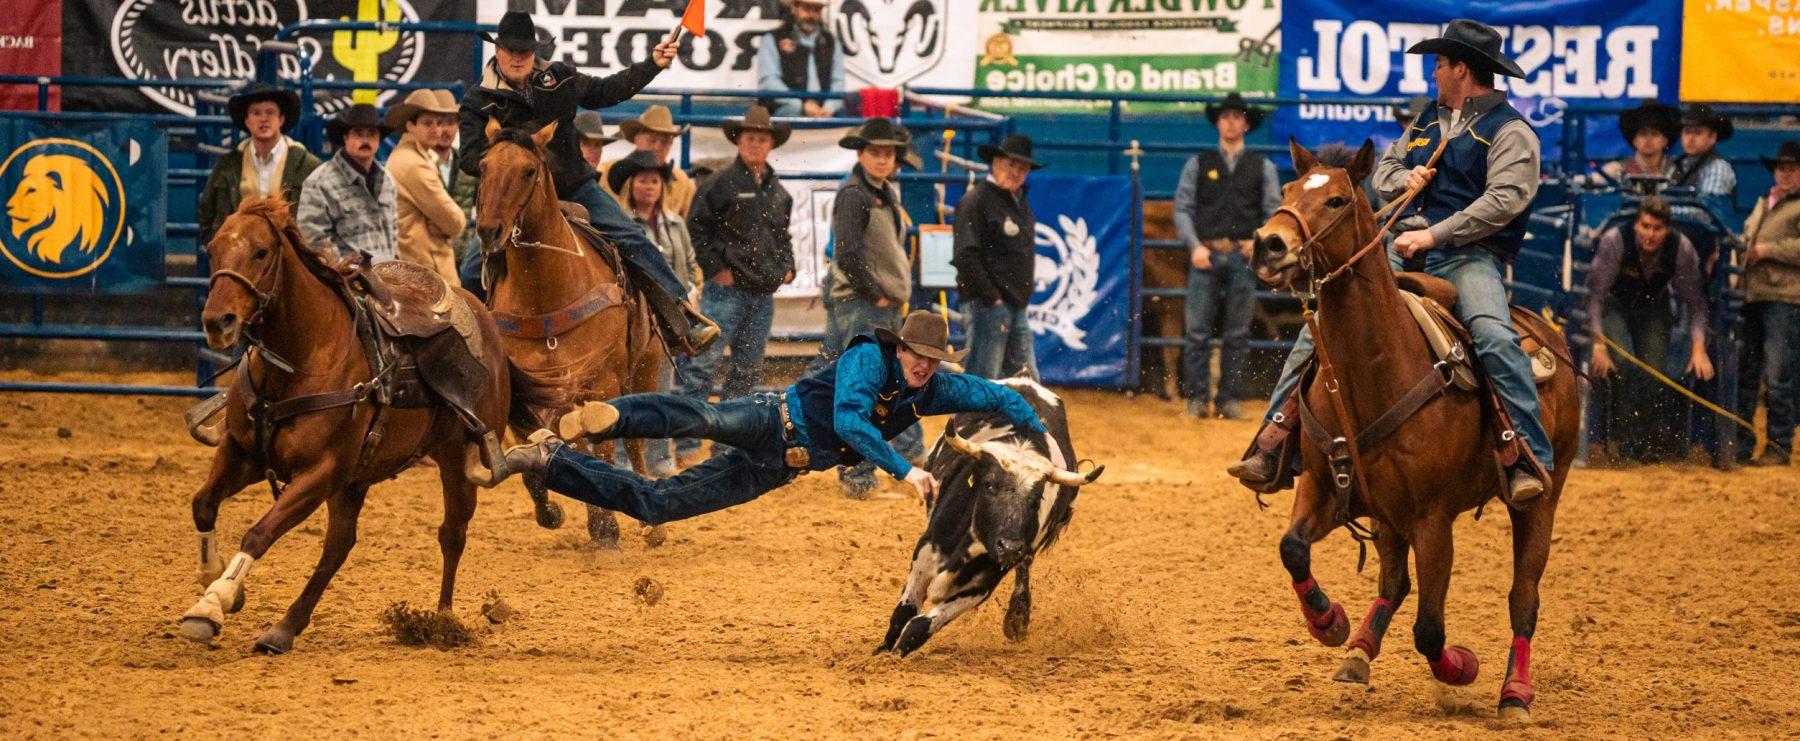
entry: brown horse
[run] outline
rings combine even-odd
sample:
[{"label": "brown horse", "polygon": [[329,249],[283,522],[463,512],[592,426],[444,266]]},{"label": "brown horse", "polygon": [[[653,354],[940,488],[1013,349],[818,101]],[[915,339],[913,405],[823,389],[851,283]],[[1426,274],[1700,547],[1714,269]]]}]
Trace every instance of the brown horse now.
[{"label": "brown horse", "polygon": [[[579,238],[563,215],[548,168],[546,144],[555,133],[555,122],[533,133],[504,128],[491,118],[486,130],[490,143],[482,160],[477,226],[486,250],[504,257],[489,263],[493,281],[488,304],[500,321],[503,345],[514,362],[535,373],[555,377],[566,389],[567,406],[538,409],[535,424],[514,430],[522,438],[584,402],[608,400],[624,394],[657,390],[658,370],[666,355],[643,302],[631,300],[621,281],[617,262],[597,253]],[[588,506],[588,530],[596,546],[617,548],[619,531],[613,512]],[[559,528],[563,518],[559,504],[550,500],[540,481],[527,480],[541,526]],[[633,467],[641,474],[648,473],[641,439],[624,442]],[[646,543],[662,542],[661,528],[645,527]],[[599,455],[609,462],[613,457],[613,442],[599,446]]]},{"label": "brown horse", "polygon": [[[476,437],[469,425],[498,431],[527,399],[549,404],[546,387],[512,369],[501,349],[493,320],[471,294],[443,285],[441,303],[464,302],[474,336],[467,344],[488,373],[471,382],[471,407],[460,412],[415,384],[413,403],[403,403],[391,382],[407,369],[393,353],[374,359],[367,355],[369,319],[358,323],[358,302],[343,273],[323,262],[303,241],[284,203],[277,199],[251,199],[228,218],[206,248],[213,267],[212,288],[201,317],[209,346],[224,350],[249,337],[253,345],[236,372],[226,399],[224,427],[209,473],[192,500],[192,514],[199,537],[199,579],[207,590],[182,621],[183,636],[209,643],[223,626],[225,614],[241,609],[248,572],[274,542],[325,503],[330,513],[321,558],[302,592],[283,617],[255,641],[258,652],[285,653],[308,624],[319,598],[355,543],[358,516],[369,486],[398,474],[426,453],[438,461],[446,511],[437,535],[444,559],[438,610],[451,610],[457,568],[476,503],[475,486],[457,465]],[[214,540],[220,501],[264,479],[287,481],[269,511],[243,535],[239,551],[227,564]],[[490,434],[485,451],[491,466],[498,442]],[[460,335],[463,326],[442,331]]]},{"label": "brown horse", "polygon": [[[1408,549],[1416,556],[1420,594],[1413,642],[1440,682],[1469,685],[1478,675],[1475,654],[1465,647],[1445,645],[1443,614],[1452,566],[1452,525],[1458,514],[1478,507],[1503,488],[1488,406],[1480,395],[1444,387],[1378,442],[1361,447],[1355,469],[1359,485],[1346,503],[1335,502],[1334,469],[1329,454],[1306,441],[1323,432],[1326,439],[1368,429],[1429,376],[1442,373],[1401,296],[1384,252],[1360,260],[1379,233],[1360,183],[1371,173],[1374,149],[1366,142],[1347,168],[1321,166],[1305,148],[1289,144],[1300,178],[1284,187],[1284,206],[1258,232],[1256,270],[1265,283],[1315,286],[1319,376],[1304,391],[1306,434],[1300,437],[1305,469],[1297,484],[1289,529],[1280,542],[1281,559],[1291,575],[1310,633],[1328,647],[1352,643],[1334,680],[1365,683],[1389,621],[1409,591]],[[1509,601],[1513,643],[1499,707],[1503,718],[1528,719],[1533,693],[1528,661],[1540,603],[1538,585],[1548,558],[1554,515],[1575,448],[1578,420],[1575,375],[1565,361],[1541,389],[1541,415],[1554,446],[1554,471],[1545,493],[1508,509],[1512,521],[1514,570]],[[1380,566],[1379,595],[1352,639],[1342,605],[1329,601],[1310,573],[1311,545],[1356,517],[1371,517]],[[1548,347],[1562,342],[1546,324],[1519,328]]]}]

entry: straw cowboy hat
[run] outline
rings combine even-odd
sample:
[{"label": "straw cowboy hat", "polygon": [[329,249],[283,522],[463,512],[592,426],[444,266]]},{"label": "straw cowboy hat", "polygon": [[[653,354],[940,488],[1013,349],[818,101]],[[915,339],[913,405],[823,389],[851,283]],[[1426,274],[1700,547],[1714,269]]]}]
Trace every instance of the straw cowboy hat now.
[{"label": "straw cowboy hat", "polygon": [[1800,164],[1800,140],[1787,140],[1780,144],[1777,154],[1774,158],[1759,157],[1766,168],[1772,171],[1782,164]]},{"label": "straw cowboy hat", "polygon": [[1681,127],[1680,120],[1680,111],[1675,107],[1652,100],[1644,100],[1637,107],[1623,111],[1619,114],[1619,129],[1624,141],[1631,142],[1643,129],[1653,129],[1661,132],[1669,143],[1673,143],[1678,139]]},{"label": "straw cowboy hat", "polygon": [[281,89],[267,83],[257,82],[242,92],[229,98],[227,103],[228,113],[235,126],[241,129],[246,128],[245,120],[250,106],[259,102],[276,102],[284,119],[280,130],[285,133],[292,129],[298,121],[300,114],[300,98],[294,91]]},{"label": "straw cowboy hat", "polygon": [[387,128],[397,131],[403,131],[406,124],[422,113],[430,113],[456,115],[459,109],[453,94],[446,90],[417,89],[409,93],[403,102],[389,109],[384,121]]},{"label": "straw cowboy hat", "polygon": [[982,144],[977,147],[978,158],[991,164],[998,157],[1002,156],[1024,162],[1033,170],[1040,169],[1046,165],[1033,160],[1033,142],[1028,136],[1021,134],[1012,134],[1005,138],[1000,145]]},{"label": "straw cowboy hat", "polygon": [[603,121],[599,113],[592,111],[580,111],[573,120],[573,124],[579,135],[585,139],[597,139],[602,146],[616,142],[619,138],[607,135],[604,128]]},{"label": "straw cowboy hat", "polygon": [[1682,118],[1681,123],[1683,127],[1695,126],[1713,129],[1716,133],[1718,141],[1722,142],[1731,138],[1734,133],[1734,124],[1729,117],[1714,111],[1709,105],[1702,103],[1690,106]]},{"label": "straw cowboy hat", "polygon": [[509,11],[504,14],[498,24],[498,35],[491,35],[485,32],[480,33],[481,38],[501,48],[516,52],[536,51],[539,47],[536,27],[530,14],[520,11]]},{"label": "straw cowboy hat", "polygon": [[348,131],[358,128],[367,128],[377,130],[382,137],[392,132],[384,123],[373,105],[359,102],[325,123],[325,131],[329,140],[335,144],[341,144]]},{"label": "straw cowboy hat", "polygon": [[900,345],[921,356],[942,361],[959,362],[969,352],[967,348],[959,352],[949,349],[947,321],[941,316],[924,310],[917,310],[908,314],[898,334],[884,328],[876,328],[874,333],[882,342]]},{"label": "straw cowboy hat", "polygon": [[608,188],[615,193],[625,194],[622,189],[636,175],[647,170],[659,172],[666,184],[672,177],[673,165],[669,162],[657,163],[655,153],[644,150],[634,150],[632,153],[612,164],[606,175]]},{"label": "straw cowboy hat", "polygon": [[722,128],[725,136],[732,144],[736,143],[741,133],[745,131],[768,131],[774,139],[774,147],[779,147],[786,143],[792,134],[792,127],[787,124],[780,124],[772,122],[769,110],[761,105],[752,105],[743,117],[725,121]]},{"label": "straw cowboy hat", "polygon": [[618,135],[621,140],[632,141],[639,133],[650,132],[678,136],[686,132],[689,127],[685,125],[677,126],[673,121],[670,109],[663,105],[651,105],[638,118],[624,121],[618,126]]},{"label": "straw cowboy hat", "polygon": [[1448,23],[1441,37],[1418,42],[1407,50],[1407,54],[1436,54],[1443,55],[1477,68],[1488,70],[1500,75],[1523,79],[1524,74],[1519,66],[1501,52],[1502,39],[1496,30],[1486,25],[1469,19],[1455,19]]},{"label": "straw cowboy hat", "polygon": [[1243,113],[1248,128],[1246,133],[1256,130],[1263,121],[1266,114],[1262,108],[1248,106],[1242,96],[1236,92],[1231,92],[1221,103],[1215,104],[1209,103],[1205,109],[1205,115],[1216,127],[1219,117],[1226,111],[1237,111]]}]

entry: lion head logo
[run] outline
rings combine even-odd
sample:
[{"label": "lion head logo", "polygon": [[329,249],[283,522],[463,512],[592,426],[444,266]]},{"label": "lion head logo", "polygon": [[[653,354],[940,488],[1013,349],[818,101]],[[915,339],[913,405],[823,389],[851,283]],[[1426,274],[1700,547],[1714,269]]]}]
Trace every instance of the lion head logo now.
[{"label": "lion head logo", "polygon": [[90,166],[80,158],[68,155],[38,155],[27,162],[22,180],[5,204],[13,236],[25,240],[32,255],[48,263],[62,264],[65,251],[73,247],[90,256],[100,243],[112,197],[105,184]]}]

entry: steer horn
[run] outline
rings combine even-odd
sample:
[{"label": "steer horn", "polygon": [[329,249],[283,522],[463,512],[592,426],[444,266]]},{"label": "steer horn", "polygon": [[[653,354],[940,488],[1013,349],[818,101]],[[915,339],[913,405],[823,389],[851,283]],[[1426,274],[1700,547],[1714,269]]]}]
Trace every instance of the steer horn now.
[{"label": "steer horn", "polygon": [[945,443],[955,451],[969,457],[979,457],[982,452],[980,445],[963,438],[951,431],[946,430],[944,437]]},{"label": "steer horn", "polygon": [[1052,482],[1063,486],[1080,487],[1095,481],[1105,469],[1104,465],[1097,466],[1091,471],[1085,474],[1072,471],[1060,470],[1052,471],[1048,478]]}]

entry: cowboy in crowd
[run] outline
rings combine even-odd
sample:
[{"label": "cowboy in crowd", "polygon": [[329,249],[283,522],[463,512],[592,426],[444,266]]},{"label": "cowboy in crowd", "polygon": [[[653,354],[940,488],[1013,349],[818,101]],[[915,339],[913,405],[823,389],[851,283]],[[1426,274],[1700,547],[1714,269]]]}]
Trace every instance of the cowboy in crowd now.
[{"label": "cowboy in crowd", "polygon": [[441,170],[436,145],[446,129],[454,125],[457,109],[452,95],[447,92],[420,89],[410,93],[402,103],[390,109],[385,120],[387,129],[404,132],[389,155],[385,167],[392,176],[395,187],[399,236],[398,253],[400,259],[427,266],[452,283],[457,282],[456,262],[452,242],[462,234],[468,223],[467,215],[450,194]]},{"label": "cowboy in crowd", "polygon": [[250,136],[221,158],[209,175],[197,205],[201,245],[205,244],[245,198],[282,197],[292,201],[290,208],[297,207],[297,198],[306,179],[321,163],[301,143],[285,135],[298,120],[300,102],[296,93],[260,83],[228,99],[228,111],[235,126]]},{"label": "cowboy in crowd", "polygon": [[1250,330],[1255,300],[1255,281],[1249,266],[1254,232],[1281,206],[1280,182],[1274,162],[1258,153],[1246,150],[1245,136],[1259,126],[1265,114],[1262,109],[1249,107],[1235,91],[1220,104],[1208,104],[1205,114],[1219,132],[1219,145],[1189,159],[1181,174],[1174,199],[1173,218],[1179,238],[1189,246],[1191,257],[1185,316],[1186,338],[1182,377],[1188,417],[1209,417],[1212,346],[1210,340],[1215,319],[1223,315],[1219,380],[1214,411],[1223,419],[1240,418],[1239,399],[1247,368]]},{"label": "cowboy in crowd", "polygon": [[601,188],[596,170],[582,159],[573,120],[579,108],[600,109],[628,101],[671,64],[678,50],[674,33],[655,46],[649,58],[605,78],[584,75],[566,62],[546,63],[537,57],[537,30],[528,12],[510,11],[501,18],[498,36],[482,35],[497,47],[477,86],[465,96],[459,116],[463,150],[462,169],[476,176],[488,143],[485,131],[490,121],[534,131],[549,124],[558,125],[548,145],[550,169],[558,199],[579,203],[587,209],[589,223],[615,244],[660,323],[671,347],[697,355],[716,339],[720,331],[689,302],[683,301],[680,282],[644,233]]},{"label": "cowboy in crowd", "polygon": [[[651,105],[638,118],[625,121],[617,129],[619,139],[630,143],[639,151],[652,153],[658,165],[672,164],[670,157],[676,139],[687,131],[689,127],[675,125],[670,110],[664,105]],[[671,168],[669,177],[665,179],[664,208],[684,218],[688,215],[697,187],[692,178],[679,168]],[[605,178],[613,162],[601,165],[601,177]]]},{"label": "cowboy in crowd", "polygon": [[[827,0],[781,0],[786,8],[782,24],[761,38],[757,54],[758,90],[769,90],[841,93],[845,91],[845,77],[843,57],[835,36],[825,29],[823,16]],[[832,117],[841,110],[842,101],[837,99],[766,98],[758,102],[778,117]]]},{"label": "cowboy in crowd", "polygon": [[600,173],[603,181],[605,171],[602,162],[605,147],[620,139],[606,134],[601,116],[596,111],[580,111],[572,121],[579,135],[579,145],[583,160]]},{"label": "cowboy in crowd", "polygon": [[1700,196],[1720,198],[1728,201],[1735,198],[1736,184],[1735,172],[1729,163],[1718,154],[1717,145],[1731,138],[1734,132],[1734,125],[1729,117],[1716,113],[1706,103],[1691,106],[1681,120],[1681,139],[1684,155],[1676,162],[1675,185],[1695,188]]},{"label": "cowboy in crowd", "polygon": [[371,264],[397,259],[398,230],[396,212],[396,186],[391,176],[375,156],[388,130],[372,104],[355,104],[325,124],[326,134],[336,153],[308,176],[303,185],[296,220],[302,236],[311,247],[339,257],[362,253]]},{"label": "cowboy in crowd", "polygon": [[1635,108],[1624,111],[1619,115],[1619,130],[1624,140],[1632,146],[1633,154],[1606,165],[1602,170],[1615,180],[1623,182],[1631,176],[1661,176],[1672,180],[1677,172],[1675,160],[1667,156],[1667,150],[1682,132],[1679,109],[1653,100],[1644,100]]},{"label": "cowboy in crowd", "polygon": [[953,261],[961,307],[969,323],[967,372],[988,379],[1006,378],[1025,370],[1036,376],[1032,333],[1025,313],[1034,289],[1036,219],[1025,195],[1027,174],[1044,166],[1033,159],[1033,141],[1023,134],[1013,134],[999,145],[981,144],[977,155],[989,164],[988,177],[972,186],[957,204],[954,218]]},{"label": "cowboy in crowd", "polygon": [[1774,184],[1767,194],[1759,198],[1745,225],[1744,267],[1741,284],[1744,290],[1743,329],[1744,353],[1740,361],[1738,410],[1748,418],[1754,410],[1760,390],[1766,407],[1767,446],[1760,456],[1752,459],[1754,432],[1742,430],[1737,453],[1741,460],[1756,465],[1790,465],[1796,425],[1800,420],[1800,141],[1790,140],[1781,143],[1775,158],[1761,158],[1774,176]]}]

